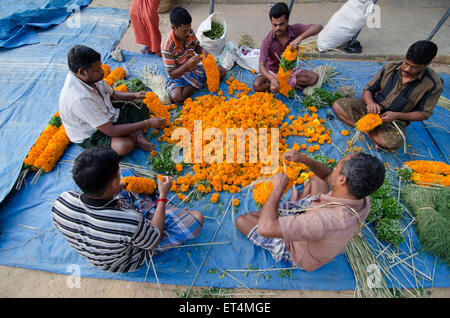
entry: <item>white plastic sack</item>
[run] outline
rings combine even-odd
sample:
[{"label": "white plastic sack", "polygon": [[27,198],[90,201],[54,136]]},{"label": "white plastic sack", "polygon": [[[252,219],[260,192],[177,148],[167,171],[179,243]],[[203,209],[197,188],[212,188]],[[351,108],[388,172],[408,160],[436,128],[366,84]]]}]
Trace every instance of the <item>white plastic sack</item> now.
[{"label": "white plastic sack", "polygon": [[[196,35],[200,43],[200,45],[216,58],[220,55],[226,43],[227,25],[220,13],[214,12],[206,19],[199,25]],[[209,38],[204,35],[204,32],[210,31],[212,22],[220,23],[223,27],[223,32],[222,36],[218,39],[214,40]]]},{"label": "white plastic sack", "polygon": [[374,4],[372,0],[349,0],[331,17],[327,24],[318,35],[317,44],[320,53],[332,49],[336,49],[350,40],[358,31],[362,29],[367,20],[370,16],[373,9]]},{"label": "white plastic sack", "polygon": [[236,44],[232,41],[231,41],[227,43],[219,56],[216,60],[218,64],[219,64],[227,70],[230,70],[234,65],[237,60],[237,51],[238,49]]},{"label": "white plastic sack", "polygon": [[237,53],[237,59],[236,63],[240,66],[248,70],[255,70],[258,74],[259,72],[259,64],[260,52],[259,48],[253,49],[247,46],[243,46],[238,48]]}]

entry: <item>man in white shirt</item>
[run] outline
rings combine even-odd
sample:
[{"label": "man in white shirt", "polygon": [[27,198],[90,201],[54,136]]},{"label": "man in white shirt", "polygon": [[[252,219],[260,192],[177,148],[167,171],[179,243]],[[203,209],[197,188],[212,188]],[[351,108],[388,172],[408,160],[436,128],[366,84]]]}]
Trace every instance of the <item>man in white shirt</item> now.
[{"label": "man in white shirt", "polygon": [[111,98],[124,101],[129,101],[145,98],[146,91],[142,91],[135,93],[115,91],[103,80],[104,72],[101,66],[101,55],[91,48],[81,45],[75,45],[68,53],[68,62],[69,70],[59,100],[59,110],[61,119],[70,140],[85,148],[89,148],[93,146],[109,146],[120,156],[130,153],[136,146],[146,151],[151,151],[154,147],[145,137],[144,132],[145,128],[161,128],[166,121],[162,118],[149,118],[149,113],[147,107],[137,108],[131,105],[126,105],[119,109],[112,105]]}]

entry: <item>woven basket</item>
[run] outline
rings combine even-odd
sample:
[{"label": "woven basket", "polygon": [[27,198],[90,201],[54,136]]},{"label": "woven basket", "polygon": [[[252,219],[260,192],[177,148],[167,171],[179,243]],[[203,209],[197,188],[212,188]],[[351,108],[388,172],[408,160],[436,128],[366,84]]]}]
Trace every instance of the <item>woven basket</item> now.
[{"label": "woven basket", "polygon": [[158,13],[163,13],[168,12],[171,8],[171,0],[161,0],[158,9]]}]

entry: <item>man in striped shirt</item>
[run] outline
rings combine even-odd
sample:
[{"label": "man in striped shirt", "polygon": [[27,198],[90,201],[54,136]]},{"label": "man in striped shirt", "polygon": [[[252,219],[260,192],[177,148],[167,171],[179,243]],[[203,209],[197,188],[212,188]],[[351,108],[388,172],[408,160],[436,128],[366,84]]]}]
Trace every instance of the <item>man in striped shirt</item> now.
[{"label": "man in striped shirt", "polygon": [[[169,78],[166,84],[172,102],[177,103],[182,103],[197,90],[202,88],[206,82],[206,74],[203,66],[199,64],[201,60],[200,54],[208,55],[208,53],[200,44],[191,27],[192,18],[187,10],[181,7],[176,7],[170,11],[170,18],[172,31],[169,35],[162,49],[162,57]],[[225,78],[226,70],[219,65],[220,79]]]},{"label": "man in striped shirt", "polygon": [[183,209],[176,209],[170,205],[166,206],[167,201],[166,197],[172,185],[172,178],[165,177],[165,181],[158,180],[159,199],[154,204],[151,196],[141,195],[136,199],[132,199],[133,194],[123,191],[124,185],[120,183],[121,177],[119,169],[119,156],[110,148],[93,147],[86,150],[76,158],[73,169],[73,178],[83,193],[68,191],[61,194],[54,203],[52,215],[54,225],[63,235],[74,249],[84,258],[93,265],[103,270],[111,272],[129,272],[137,270],[144,264],[149,252],[165,249],[182,243],[188,239],[194,238],[199,235],[203,224],[203,215],[198,211],[190,211]]},{"label": "man in striped shirt", "polygon": [[332,105],[337,116],[344,122],[353,127],[358,120],[368,113],[379,113],[384,123],[366,134],[374,143],[378,151],[379,147],[386,149],[396,149],[401,147],[405,141],[406,128],[410,121],[422,121],[427,119],[433,114],[433,110],[443,90],[443,81],[434,70],[428,67],[437,53],[437,46],[432,41],[417,41],[409,48],[405,57],[402,62],[385,64],[379,72],[366,86],[362,94],[362,98],[340,98]]}]

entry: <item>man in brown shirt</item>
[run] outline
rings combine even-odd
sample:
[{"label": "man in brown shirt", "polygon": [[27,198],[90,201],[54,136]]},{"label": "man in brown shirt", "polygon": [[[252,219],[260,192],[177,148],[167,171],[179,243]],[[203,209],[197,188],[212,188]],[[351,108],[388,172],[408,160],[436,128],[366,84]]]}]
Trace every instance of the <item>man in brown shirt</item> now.
[{"label": "man in brown shirt", "polygon": [[402,62],[386,64],[379,72],[366,86],[362,94],[362,99],[354,98],[343,98],[338,100],[332,105],[337,116],[344,122],[353,127],[358,120],[368,113],[379,113],[383,121],[382,125],[367,133],[368,137],[375,143],[376,148],[395,149],[401,147],[404,142],[406,127],[411,121],[423,121],[430,117],[443,89],[443,82],[436,72],[428,66],[437,53],[437,47],[432,41],[418,41],[411,46]]},{"label": "man in brown shirt", "polygon": [[[285,189],[288,184],[288,178],[286,174],[280,173],[275,174],[273,180],[273,190],[261,211],[239,216],[236,221],[236,226],[239,231],[248,237],[252,243],[268,250],[276,261],[287,260],[307,271],[312,271],[328,263],[343,251],[354,235],[360,230],[360,226],[369,213],[369,195],[379,188],[384,180],[385,170],[383,163],[375,157],[362,153],[353,153],[343,158],[333,170],[318,162],[310,159],[305,155],[293,150],[289,150],[282,156],[287,160],[304,163],[316,174],[305,185],[301,196],[294,190],[289,203],[280,204],[280,200]],[[280,216],[278,215],[289,210],[294,215]]]}]

